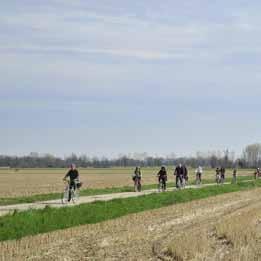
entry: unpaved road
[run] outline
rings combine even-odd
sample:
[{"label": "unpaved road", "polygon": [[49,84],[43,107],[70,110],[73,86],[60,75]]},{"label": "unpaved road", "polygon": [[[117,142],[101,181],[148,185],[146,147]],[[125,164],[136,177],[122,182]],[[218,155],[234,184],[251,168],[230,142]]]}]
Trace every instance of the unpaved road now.
[{"label": "unpaved road", "polygon": [[[233,246],[225,243],[217,237],[213,230],[216,223],[223,220],[230,215],[235,215],[235,222],[241,214],[246,214],[261,207],[260,195],[261,189],[256,189],[249,191],[231,193],[196,201],[166,207],[154,210],[130,215],[96,224],[82,226],[35,236],[27,237],[17,241],[12,241],[0,243],[0,251],[2,260],[56,260],[60,261],[85,260],[193,260],[240,260],[226,257],[230,253],[228,248]],[[184,251],[181,257],[171,257],[167,247],[172,246],[180,246],[185,250],[192,251],[190,256]],[[205,233],[209,247],[200,249],[194,246],[195,242],[201,240],[200,236]],[[256,260],[261,260],[258,255]],[[201,244],[206,244],[203,240]],[[255,223],[259,226],[259,222]]]},{"label": "unpaved road", "polygon": [[[0,216],[7,215],[5,214],[11,213],[16,210],[17,211],[25,211],[31,209],[43,209],[47,206],[59,208],[60,207],[68,207],[86,203],[89,203],[97,201],[108,201],[113,199],[122,198],[138,197],[139,196],[146,195],[154,193],[156,193],[159,191],[156,189],[152,189],[150,190],[145,190],[141,192],[130,192],[116,193],[99,195],[89,196],[81,196],[77,202],[76,203],[62,204],[61,200],[59,199],[54,200],[37,202],[33,203],[19,204],[12,205],[0,206]],[[205,186],[217,185],[214,183],[212,184],[207,184],[199,186],[192,185],[190,186],[185,187],[187,188],[199,188]],[[172,191],[177,188],[168,188],[167,191]]]}]

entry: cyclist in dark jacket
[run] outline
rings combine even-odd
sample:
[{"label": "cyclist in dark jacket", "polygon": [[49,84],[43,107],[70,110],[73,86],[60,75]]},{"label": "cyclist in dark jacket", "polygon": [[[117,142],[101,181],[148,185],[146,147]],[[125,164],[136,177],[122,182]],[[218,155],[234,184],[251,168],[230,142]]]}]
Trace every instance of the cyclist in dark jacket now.
[{"label": "cyclist in dark jacket", "polygon": [[176,185],[177,189],[179,187],[178,183],[179,181],[181,185],[183,181],[183,178],[184,170],[182,164],[179,164],[175,169],[174,174],[176,177]]},{"label": "cyclist in dark jacket", "polygon": [[134,180],[134,186],[136,192],[136,188],[138,191],[141,191],[141,180],[142,176],[140,167],[136,167],[134,172],[132,176],[133,182]]},{"label": "cyclist in dark jacket", "polygon": [[79,182],[79,173],[77,169],[76,168],[75,164],[71,164],[70,167],[70,169],[64,177],[63,180],[66,180],[69,176],[69,196],[68,201],[72,200],[71,199],[71,194],[70,192],[72,188],[75,190],[76,190],[77,183]]},{"label": "cyclist in dark jacket", "polygon": [[225,173],[226,171],[224,167],[221,167],[220,171],[221,175],[221,182],[223,183],[225,180]]},{"label": "cyclist in dark jacket", "polygon": [[235,183],[233,184],[237,183],[237,170],[235,167],[233,170],[233,175],[231,184],[232,182],[232,184]]},{"label": "cyclist in dark jacket", "polygon": [[159,185],[162,180],[163,188],[164,192],[166,189],[167,173],[166,169],[163,165],[157,175],[158,177]]}]

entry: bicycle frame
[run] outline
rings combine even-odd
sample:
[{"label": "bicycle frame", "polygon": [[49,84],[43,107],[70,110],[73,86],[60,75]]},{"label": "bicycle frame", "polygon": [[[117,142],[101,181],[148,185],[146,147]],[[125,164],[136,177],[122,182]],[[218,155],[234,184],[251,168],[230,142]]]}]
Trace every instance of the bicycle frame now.
[{"label": "bicycle frame", "polygon": [[74,203],[78,200],[79,194],[79,189],[78,189],[76,184],[72,186],[70,180],[66,180],[65,182],[66,184],[64,190],[62,194],[62,202],[63,204],[68,203],[71,201]]}]

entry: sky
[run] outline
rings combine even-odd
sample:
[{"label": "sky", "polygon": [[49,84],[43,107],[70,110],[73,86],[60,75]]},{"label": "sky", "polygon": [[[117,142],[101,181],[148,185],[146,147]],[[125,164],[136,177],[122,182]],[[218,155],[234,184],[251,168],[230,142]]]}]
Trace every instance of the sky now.
[{"label": "sky", "polygon": [[72,153],[111,157],[136,152],[146,152],[152,155],[167,155],[174,152],[177,156],[192,155],[199,151],[203,152],[230,149],[240,154],[243,148],[248,144],[260,141],[261,122],[260,118],[261,76],[261,32],[260,1],[220,0],[192,0],[188,1],[168,0],[161,1],[151,0],[134,0],[130,1],[110,0],[10,0],[1,2],[0,15],[0,110],[1,123],[0,128],[0,154],[11,155],[24,155],[31,152],[48,153],[63,157]]}]

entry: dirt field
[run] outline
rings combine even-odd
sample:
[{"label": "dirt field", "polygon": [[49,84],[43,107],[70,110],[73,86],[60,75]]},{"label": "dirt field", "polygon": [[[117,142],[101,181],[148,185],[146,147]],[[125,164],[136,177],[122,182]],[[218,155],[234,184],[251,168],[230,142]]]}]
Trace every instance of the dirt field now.
[{"label": "dirt field", "polygon": [[[8,197],[25,196],[48,193],[61,192],[64,186],[62,179],[68,169],[21,169],[17,170],[13,169],[7,169],[5,170],[0,170],[0,198]],[[133,172],[132,168],[109,168],[105,169],[79,169],[80,175],[84,185],[84,188],[104,188],[111,187],[132,186],[133,184],[131,178]],[[143,176],[142,183],[145,184],[152,184],[157,183],[156,174],[159,169],[143,168],[142,171]],[[206,170],[204,174],[203,178],[212,179],[214,180],[215,170]],[[168,169],[169,177],[169,181],[174,182],[173,173],[173,169]],[[245,175],[250,174],[254,171],[247,170],[243,170],[238,173],[238,175]],[[190,177],[193,181],[195,177],[194,170],[189,170]],[[227,172],[227,176],[231,176],[233,171],[229,170]]]},{"label": "dirt field", "polygon": [[0,243],[0,254],[3,260],[122,260],[261,260],[261,203],[260,198],[261,188],[250,191],[232,193],[210,198],[139,213],[93,225],[87,225],[56,232],[24,238],[22,240]]}]

